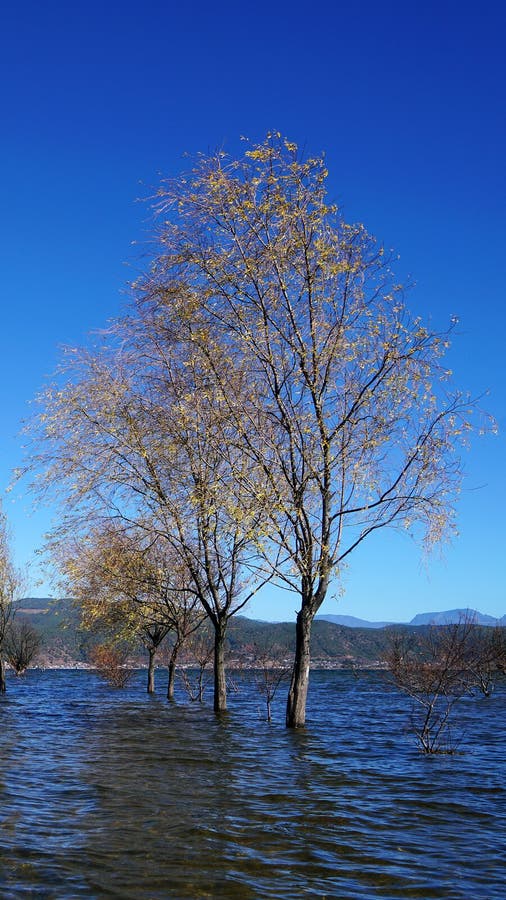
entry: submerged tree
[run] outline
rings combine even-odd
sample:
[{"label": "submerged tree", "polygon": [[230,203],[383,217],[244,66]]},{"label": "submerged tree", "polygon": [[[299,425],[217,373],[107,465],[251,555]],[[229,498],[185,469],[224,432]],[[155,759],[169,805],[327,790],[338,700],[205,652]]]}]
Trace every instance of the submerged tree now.
[{"label": "submerged tree", "polygon": [[58,545],[57,556],[60,570],[64,573],[66,586],[73,593],[80,608],[83,627],[108,634],[110,642],[134,644],[138,640],[147,649],[149,659],[147,685],[147,693],[154,693],[156,656],[162,643],[170,632],[174,635],[169,664],[168,697],[173,698],[175,668],[179,651],[189,637],[201,624],[203,616],[197,597],[188,585],[188,574],[170,546],[159,537],[153,537],[145,526],[141,531],[110,521],[90,530],[85,541],[72,541]]},{"label": "submerged tree", "polygon": [[[430,546],[451,530],[454,498],[462,475],[456,450],[470,429],[471,403],[448,388],[449,373],[441,361],[449,342],[447,333],[437,334],[407,312],[388,257],[360,225],[347,224],[325,197],[326,166],[322,158],[302,159],[295,145],[274,134],[236,161],[221,153],[202,159],[188,175],[161,185],[156,202],[159,216],[159,252],[140,288],[146,304],[170,321],[173,329],[189,330],[194,344],[205,357],[215,382],[214,393],[227,401],[236,423],[235,445],[264,473],[268,502],[263,532],[270,537],[258,550],[267,554],[279,580],[300,595],[294,664],[285,718],[288,726],[304,725],[309,672],[311,624],[334,579],[354,549],[381,527],[394,526],[415,532]],[[237,403],[234,388],[216,359],[239,360],[256,402]]]},{"label": "submerged tree", "polygon": [[7,654],[6,642],[10,624],[13,614],[13,603],[20,591],[21,581],[20,575],[13,563],[6,518],[0,506],[0,694],[6,693],[5,661]]},{"label": "submerged tree", "polygon": [[487,626],[483,627],[476,626],[474,630],[473,642],[474,646],[470,665],[476,686],[485,697],[490,697],[493,691],[496,678],[499,673],[504,674],[506,666],[506,629],[499,625],[492,627]]},{"label": "submerged tree", "polygon": [[284,648],[274,643],[261,647],[254,643],[249,649],[251,653],[251,659],[254,671],[255,684],[260,694],[264,697],[266,705],[266,716],[269,724],[272,720],[272,705],[279,687],[284,682],[288,680],[290,673],[290,669],[286,664]]},{"label": "submerged tree", "polygon": [[119,689],[125,688],[132,677],[133,671],[129,664],[129,650],[128,646],[121,646],[116,643],[105,643],[95,645],[90,652],[90,660],[98,675],[112,687]]},{"label": "submerged tree", "polygon": [[412,725],[421,750],[426,753],[452,752],[454,748],[450,733],[450,716],[455,705],[463,696],[472,694],[477,688],[486,696],[490,695],[493,673],[500,669],[499,645],[504,646],[504,636],[494,629],[483,629],[476,625],[472,615],[464,615],[455,623],[444,625],[432,625],[418,635],[404,631],[391,633],[389,648],[385,660],[396,685],[413,700]]},{"label": "submerged tree", "polygon": [[[214,635],[214,710],[226,710],[225,638],[230,618],[242,610],[270,576],[258,560],[258,549],[264,530],[267,498],[264,472],[237,444],[235,418],[216,378],[217,370],[233,394],[235,403],[249,403],[249,388],[239,367],[207,333],[207,338],[191,315],[192,299],[187,297],[188,305],[186,319],[174,328],[172,321],[156,304],[138,303],[136,317],[122,324],[122,334],[127,334],[133,351],[143,369],[150,365],[143,382],[143,398],[149,397],[148,420],[157,439],[149,443],[150,478],[159,530],[181,558],[190,576],[192,587],[211,624]],[[199,346],[205,340],[205,353]]]},{"label": "submerged tree", "polygon": [[193,702],[203,703],[207,680],[206,675],[212,662],[214,653],[214,642],[210,638],[207,628],[192,636],[186,648],[185,659],[186,664],[181,673],[181,680],[189,699]]},{"label": "submerged tree", "polygon": [[10,623],[6,633],[5,642],[5,654],[10,666],[17,675],[22,675],[28,668],[36,657],[40,649],[42,642],[41,636],[37,630],[25,619],[20,620],[16,617]]}]

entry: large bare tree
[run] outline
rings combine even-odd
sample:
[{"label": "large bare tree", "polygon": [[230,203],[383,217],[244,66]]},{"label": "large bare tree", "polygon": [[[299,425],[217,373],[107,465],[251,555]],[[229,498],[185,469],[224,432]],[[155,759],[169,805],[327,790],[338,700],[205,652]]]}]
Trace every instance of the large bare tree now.
[{"label": "large bare tree", "polygon": [[[311,625],[332,581],[355,548],[381,527],[396,526],[417,534],[429,547],[452,529],[454,499],[462,477],[457,449],[471,428],[469,399],[451,390],[443,356],[449,344],[448,333],[436,333],[408,313],[388,257],[360,225],[348,224],[326,198],[324,158],[302,159],[295,145],[272,133],[262,144],[247,148],[243,159],[229,159],[222,152],[200,160],[186,176],[161,184],[156,201],[159,220],[158,248],[150,271],[137,287],[146,305],[169,319],[176,330],[193,326],[193,341],[203,356],[210,347],[209,368],[215,379],[214,393],[227,398],[236,420],[236,445],[264,473],[269,497],[267,539],[260,549],[276,553],[276,578],[300,594],[294,667],[287,700],[287,726],[304,725],[309,673]],[[222,346],[222,358],[239,360],[258,405],[238,404],[222,367],[214,368],[216,344]]]}]

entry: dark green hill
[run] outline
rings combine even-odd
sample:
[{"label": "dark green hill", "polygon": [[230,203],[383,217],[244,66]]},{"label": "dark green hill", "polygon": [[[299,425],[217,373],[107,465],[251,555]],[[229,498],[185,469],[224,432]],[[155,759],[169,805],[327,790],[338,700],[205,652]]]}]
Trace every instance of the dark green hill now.
[{"label": "dark green hill", "polygon": [[15,618],[27,620],[40,635],[42,640],[41,650],[38,655],[38,663],[47,666],[72,666],[85,663],[87,659],[87,647],[90,642],[90,636],[79,629],[79,612],[74,606],[72,600],[68,599],[55,600],[51,598],[25,598],[14,604]]},{"label": "dark green hill", "polygon": [[[27,620],[42,636],[42,648],[38,661],[45,666],[69,666],[85,664],[88,657],[88,649],[94,641],[93,636],[79,628],[79,612],[69,599],[53,600],[49,598],[26,598],[16,604],[16,616]],[[312,647],[313,665],[321,667],[359,666],[360,667],[378,665],[381,661],[387,641],[387,629],[352,628],[317,619],[313,624]],[[295,635],[295,623],[273,623],[257,621],[244,617],[238,616],[230,620],[228,635],[228,654],[232,664],[251,665],[257,653],[266,653],[289,664],[293,654]]]}]

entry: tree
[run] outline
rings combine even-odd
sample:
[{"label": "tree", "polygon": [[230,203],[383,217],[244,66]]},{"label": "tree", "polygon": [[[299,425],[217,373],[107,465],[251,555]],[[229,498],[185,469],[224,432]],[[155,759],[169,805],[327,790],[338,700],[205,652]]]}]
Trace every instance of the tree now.
[{"label": "tree", "polygon": [[[239,408],[251,407],[251,387],[239,364],[214,338],[207,327],[200,328],[194,298],[179,284],[178,303],[185,297],[183,318],[175,323],[157,303],[150,303],[142,296],[136,299],[135,315],[119,324],[123,347],[130,347],[129,367],[142,373],[142,414],[145,418],[144,433],[156,435],[155,440],[143,443],[158,530],[177,552],[190,575],[193,589],[212,626],[214,633],[214,709],[218,712],[226,709],[225,639],[229,620],[242,609],[271,576],[259,561],[259,550],[265,530],[265,511],[269,501],[268,485],[262,467],[236,442],[236,417],[230,407],[230,395]],[[220,388],[220,381],[227,384],[227,394]],[[138,408],[135,413],[138,423],[142,415]]]},{"label": "tree", "polygon": [[470,654],[469,667],[475,685],[485,697],[490,697],[493,691],[495,679],[498,673],[504,672],[504,668],[506,660],[506,629],[498,625],[491,627],[487,626],[481,627],[475,624],[472,637],[472,650]]},{"label": "tree", "polygon": [[278,689],[282,683],[288,679],[290,670],[285,661],[285,656],[283,648],[276,644],[271,644],[266,647],[260,647],[255,643],[249,649],[251,653],[252,661],[255,673],[255,681],[258,691],[265,697],[267,720],[270,724],[272,720],[272,704]]},{"label": "tree", "polygon": [[411,697],[415,705],[412,718],[414,730],[421,749],[425,753],[453,752],[454,748],[449,732],[450,716],[455,705],[464,695],[471,694],[477,686],[486,696],[490,690],[490,667],[492,663],[489,638],[476,625],[472,617],[463,616],[457,623],[446,625],[431,625],[417,638],[411,633],[394,631],[391,636],[389,649],[386,655],[387,666],[397,686]]},{"label": "tree", "polygon": [[110,343],[93,351],[69,351],[59,374],[60,381],[48,387],[41,396],[42,412],[32,424],[35,448],[29,467],[41,476],[34,484],[44,499],[48,492],[60,503],[61,519],[49,542],[54,549],[68,541],[85,546],[90,528],[111,520],[143,537],[145,544],[161,539],[173,552],[189,575],[189,587],[208,616],[214,629],[214,710],[226,710],[225,639],[229,618],[238,612],[270,577],[258,563],[258,542],[263,526],[266,492],[262,489],[263,471],[230,439],[235,426],[226,398],[216,390],[215,372],[226,367],[226,379],[238,402],[243,385],[229,358],[217,356],[209,366],[210,345],[200,354],[188,329],[170,329],[165,319],[142,303],[129,316],[118,322],[107,337]]},{"label": "tree", "polygon": [[292,728],[305,724],[312,621],[351,553],[376,531],[387,526],[409,530],[429,547],[451,532],[461,472],[458,450],[471,430],[472,402],[449,388],[450,373],[442,363],[450,332],[436,333],[408,313],[389,258],[360,225],[348,225],[326,198],[324,159],[302,159],[295,145],[274,134],[235,161],[220,153],[200,160],[190,174],[162,184],[156,199],[160,240],[149,272],[137,285],[132,311],[111,330],[111,345],[99,351],[68,353],[65,380],[46,390],[35,433],[37,443],[31,467],[43,466],[43,486],[59,491],[66,508],[60,531],[74,530],[90,516],[113,516],[142,528],[143,521],[169,541],[188,567],[194,589],[213,626],[215,638],[215,710],[226,709],[224,651],[227,622],[270,577],[299,594],[295,656],[287,703],[286,724]]},{"label": "tree", "polygon": [[[207,629],[204,630],[192,636],[186,649],[186,664],[181,673],[181,678],[184,687],[191,701],[203,703],[206,684],[206,673],[213,657],[214,653],[214,643],[209,637]],[[189,669],[196,669],[196,676],[193,680]]]},{"label": "tree", "polygon": [[[324,158],[302,159],[296,146],[274,133],[258,146],[248,147],[242,159],[232,160],[223,153],[201,158],[192,171],[174,181],[161,183],[155,203],[159,220],[159,244],[150,271],[136,287],[151,315],[177,334],[188,334],[199,357],[207,359],[207,376],[213,378],[212,394],[226,404],[235,422],[234,443],[263,476],[262,492],[268,498],[259,553],[265,552],[278,580],[300,595],[294,664],[287,703],[286,724],[293,727],[304,725],[309,674],[311,625],[330,587],[351,553],[378,529],[391,526],[412,531],[429,547],[451,531],[461,472],[457,449],[470,430],[471,402],[448,386],[450,374],[441,361],[449,344],[449,332],[436,333],[408,313],[389,258],[360,225],[347,224],[326,198]],[[234,380],[227,376],[232,363],[242,372],[250,393],[238,403]]]},{"label": "tree", "polygon": [[23,674],[34,660],[41,646],[42,641],[40,635],[34,627],[26,620],[14,618],[10,623],[5,635],[5,654],[9,664],[17,675]]},{"label": "tree", "polygon": [[119,689],[125,688],[132,676],[132,670],[128,665],[128,646],[121,647],[117,644],[104,643],[95,645],[90,653],[90,659],[99,676],[104,680],[112,687]]},{"label": "tree", "polygon": [[112,520],[91,529],[84,541],[59,543],[55,554],[60,571],[64,574],[65,585],[75,597],[80,607],[83,626],[108,634],[109,643],[132,643],[139,639],[149,654],[147,693],[154,693],[156,653],[166,636],[172,632],[174,637],[169,664],[168,697],[173,698],[175,668],[179,651],[187,639],[201,624],[203,617],[196,595],[188,587],[188,574],[170,546],[160,538],[154,538],[146,527],[135,530]]},{"label": "tree", "polygon": [[13,563],[6,518],[0,506],[0,694],[6,693],[5,659],[7,654],[6,649],[6,640],[10,623],[13,613],[13,603],[19,593],[21,585],[21,578]]}]

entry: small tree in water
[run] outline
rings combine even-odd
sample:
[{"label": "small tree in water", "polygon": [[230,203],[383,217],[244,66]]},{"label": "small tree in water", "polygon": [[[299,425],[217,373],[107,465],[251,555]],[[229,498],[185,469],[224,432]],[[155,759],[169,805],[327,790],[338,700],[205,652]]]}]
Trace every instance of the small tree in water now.
[{"label": "small tree in water", "polygon": [[213,658],[214,645],[206,628],[199,633],[193,635],[188,643],[186,650],[186,665],[181,671],[181,680],[189,699],[193,702],[203,702],[205,690],[208,682],[209,669]]},{"label": "small tree in water", "polygon": [[278,689],[282,683],[288,681],[290,673],[290,666],[286,665],[284,648],[274,644],[261,648],[256,644],[251,646],[252,662],[254,669],[255,684],[260,694],[264,697],[266,705],[266,715],[268,723],[272,721],[272,704]]},{"label": "small tree in water", "polygon": [[7,522],[0,505],[0,694],[4,694],[6,690],[5,660],[8,653],[6,643],[13,613],[13,602],[19,596],[21,585],[21,578],[13,563],[12,559]]},{"label": "small tree in water", "polygon": [[485,697],[490,697],[493,691],[496,677],[500,673],[504,674],[506,666],[506,628],[497,625],[493,627],[476,627],[474,637],[474,651],[471,666],[472,672],[476,686]]},{"label": "small tree in water", "polygon": [[128,649],[108,644],[101,644],[94,647],[90,652],[90,662],[101,678],[113,687],[118,689],[126,687],[133,673],[127,664],[128,660]]},{"label": "small tree in water", "polygon": [[413,699],[412,726],[421,749],[425,754],[454,752],[455,745],[451,738],[450,717],[455,704],[463,697],[472,693],[477,688],[488,697],[491,689],[492,668],[498,671],[500,659],[491,657],[491,647],[496,645],[496,638],[476,626],[472,616],[463,616],[457,623],[446,625],[432,625],[420,635],[403,632],[393,632],[390,639],[390,646],[385,658],[388,668],[397,686]]},{"label": "small tree in water", "polygon": [[11,623],[7,631],[5,642],[5,651],[8,662],[17,675],[22,675],[28,668],[35,658],[41,646],[42,641],[39,633],[30,623],[23,619],[21,620],[14,619]]}]

